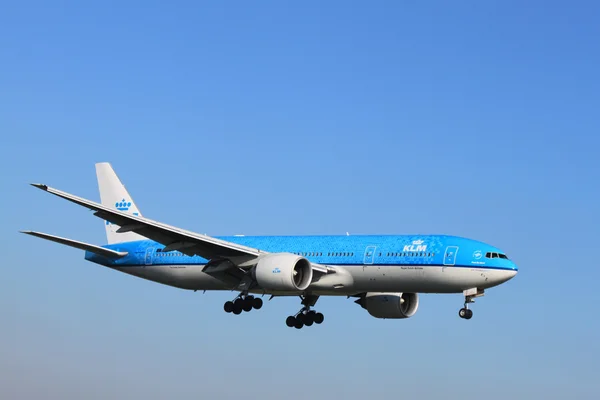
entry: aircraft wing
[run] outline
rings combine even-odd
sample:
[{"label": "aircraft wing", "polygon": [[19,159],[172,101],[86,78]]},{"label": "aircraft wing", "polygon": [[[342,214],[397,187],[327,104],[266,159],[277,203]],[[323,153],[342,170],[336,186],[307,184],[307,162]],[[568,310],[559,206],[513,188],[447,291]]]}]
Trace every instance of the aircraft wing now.
[{"label": "aircraft wing", "polygon": [[57,236],[39,232],[31,231],[21,231],[22,233],[41,238],[47,240],[59,243],[65,245],[94,253],[104,257],[113,259],[117,259],[125,257],[128,253],[113,250],[90,244],[65,238]]},{"label": "aircraft wing", "polygon": [[[250,265],[246,262],[269,253],[267,252],[208,236],[181,229],[140,216],[132,215],[74,195],[58,190],[42,184],[31,184],[33,186],[94,211],[94,215],[120,227],[117,232],[133,232],[165,245],[164,251],[176,250],[190,256],[197,255],[208,260],[223,259],[232,259]],[[322,273],[333,272],[327,266],[312,263],[313,270]]]}]

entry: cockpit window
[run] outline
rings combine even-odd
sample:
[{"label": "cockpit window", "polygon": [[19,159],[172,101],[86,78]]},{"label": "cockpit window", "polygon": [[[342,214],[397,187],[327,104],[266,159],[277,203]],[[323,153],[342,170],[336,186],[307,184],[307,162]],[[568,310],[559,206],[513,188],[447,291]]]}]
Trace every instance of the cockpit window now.
[{"label": "cockpit window", "polygon": [[492,252],[487,252],[485,257],[488,258],[497,258],[508,259],[508,258],[505,254]]}]

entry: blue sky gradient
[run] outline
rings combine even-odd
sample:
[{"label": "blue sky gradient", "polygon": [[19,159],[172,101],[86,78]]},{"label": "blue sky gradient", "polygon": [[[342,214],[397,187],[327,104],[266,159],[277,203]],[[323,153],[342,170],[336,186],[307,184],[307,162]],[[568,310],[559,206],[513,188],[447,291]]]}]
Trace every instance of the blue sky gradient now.
[{"label": "blue sky gradient", "polygon": [[[600,235],[599,191],[600,3],[588,1],[339,2],[197,2],[193,1],[63,2],[22,1],[2,4],[0,15],[0,179],[0,218],[4,248],[0,286],[0,399],[135,399],[259,397],[263,399],[413,397],[458,399],[474,393],[487,399],[599,398],[600,325],[597,321],[600,273],[594,255]],[[86,210],[30,188],[28,182],[42,182],[87,198],[98,199],[93,163],[111,161],[145,216],[209,235],[454,233],[501,247],[521,267],[517,278],[491,291],[474,305],[474,318],[468,322],[458,318],[462,295],[422,295],[418,314],[406,321],[376,320],[346,298],[321,298],[317,308],[327,316],[324,325],[299,331],[287,329],[283,319],[300,308],[297,299],[274,299],[259,311],[235,317],[221,311],[232,293],[191,293],[131,277],[83,261],[83,252],[19,234],[19,229],[33,229],[98,244],[106,243],[102,223]]]}]

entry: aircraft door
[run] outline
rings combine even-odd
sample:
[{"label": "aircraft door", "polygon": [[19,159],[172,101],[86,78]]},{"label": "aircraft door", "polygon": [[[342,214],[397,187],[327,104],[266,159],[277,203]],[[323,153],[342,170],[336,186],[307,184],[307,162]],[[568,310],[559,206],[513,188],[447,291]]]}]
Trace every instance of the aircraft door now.
[{"label": "aircraft door", "polygon": [[148,265],[152,265],[152,261],[154,250],[154,248],[147,248],[145,255],[145,265],[150,266]]},{"label": "aircraft door", "polygon": [[456,261],[456,256],[458,251],[458,247],[456,246],[448,246],[445,252],[443,264],[446,266],[450,266],[455,265]]},{"label": "aircraft door", "polygon": [[363,264],[365,265],[369,265],[374,263],[374,261],[376,246],[368,246],[365,251]]}]

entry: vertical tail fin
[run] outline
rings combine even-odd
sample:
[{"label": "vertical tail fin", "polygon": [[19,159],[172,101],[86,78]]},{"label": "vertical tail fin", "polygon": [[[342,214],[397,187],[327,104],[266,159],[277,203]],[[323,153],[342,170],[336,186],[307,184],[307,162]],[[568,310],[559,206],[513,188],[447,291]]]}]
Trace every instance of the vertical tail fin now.
[{"label": "vertical tail fin", "polygon": [[[125,187],[121,182],[110,164],[110,163],[96,163],[96,172],[101,200],[101,204],[110,207],[135,215],[141,216],[141,214]],[[117,233],[118,226],[110,223],[106,220],[105,225],[108,244],[136,241],[145,239],[144,237],[134,232]]]}]

